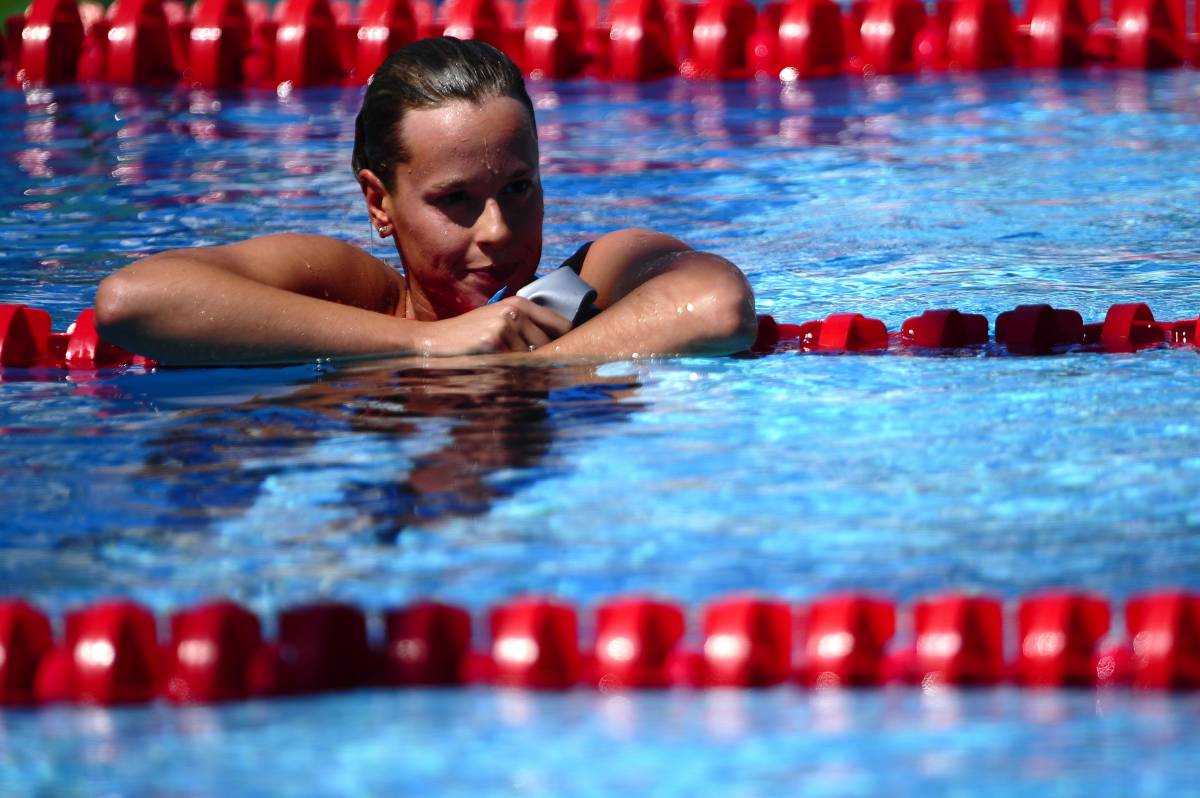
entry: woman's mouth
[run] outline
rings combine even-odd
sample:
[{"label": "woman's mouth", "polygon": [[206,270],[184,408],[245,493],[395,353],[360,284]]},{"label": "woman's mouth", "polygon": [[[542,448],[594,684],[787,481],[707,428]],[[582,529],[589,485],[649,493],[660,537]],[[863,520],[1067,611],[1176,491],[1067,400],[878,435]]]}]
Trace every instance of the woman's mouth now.
[{"label": "woman's mouth", "polygon": [[469,274],[475,278],[471,281],[490,294],[501,287],[507,285],[518,270],[518,266],[499,264],[488,264],[483,266],[469,267]]}]

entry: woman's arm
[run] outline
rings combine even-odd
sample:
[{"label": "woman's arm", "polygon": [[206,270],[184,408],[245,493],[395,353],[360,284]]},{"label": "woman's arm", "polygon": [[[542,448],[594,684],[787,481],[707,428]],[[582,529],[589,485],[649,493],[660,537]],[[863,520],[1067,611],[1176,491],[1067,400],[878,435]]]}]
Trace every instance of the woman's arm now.
[{"label": "woman's arm", "polygon": [[97,320],[102,338],[164,363],[177,365],[294,362],[313,358],[383,354],[466,354],[527,350],[529,345],[542,345],[563,331],[559,317],[517,297],[456,318],[431,323],[393,317],[401,292],[401,278],[385,263],[352,245],[321,235],[279,234],[217,247],[170,251],[142,259],[102,281],[96,297]]},{"label": "woman's arm", "polygon": [[598,291],[597,304],[604,312],[538,350],[539,356],[589,355],[726,354],[747,349],[753,341],[757,326],[753,293],[741,270],[722,257],[694,250],[677,239],[647,230],[629,229],[607,234],[590,246],[580,276]]}]

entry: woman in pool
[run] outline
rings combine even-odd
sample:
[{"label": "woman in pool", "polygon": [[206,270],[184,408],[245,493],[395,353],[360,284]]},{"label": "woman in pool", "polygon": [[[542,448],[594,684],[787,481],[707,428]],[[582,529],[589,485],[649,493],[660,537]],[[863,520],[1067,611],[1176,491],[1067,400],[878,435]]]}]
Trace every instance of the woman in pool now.
[{"label": "woman in pool", "polygon": [[[394,239],[404,274],[361,249],[332,237],[309,234],[276,234],[222,246],[164,252],[135,262],[101,282],[96,301],[97,320],[104,339],[170,364],[277,362],[326,357],[402,354],[442,356],[519,352],[531,357],[616,356],[679,353],[728,353],[748,348],[756,331],[753,295],[742,273],[724,258],[695,251],[673,237],[633,228],[606,234],[571,257],[569,263],[597,292],[598,314],[573,329],[564,317],[514,294],[533,279],[542,251],[543,200],[534,112],[519,70],[505,55],[483,43],[441,37],[418,42],[396,51],[372,76],[357,120],[353,165],[373,225],[381,237]],[[488,304],[503,288],[506,298]]]}]

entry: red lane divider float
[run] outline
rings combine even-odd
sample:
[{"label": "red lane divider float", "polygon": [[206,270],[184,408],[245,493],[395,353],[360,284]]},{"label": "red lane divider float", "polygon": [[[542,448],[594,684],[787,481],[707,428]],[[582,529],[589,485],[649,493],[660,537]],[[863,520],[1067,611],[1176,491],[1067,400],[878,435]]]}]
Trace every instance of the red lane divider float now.
[{"label": "red lane divider float", "polygon": [[[1004,346],[1008,354],[1037,355],[1073,349],[1110,353],[1129,353],[1160,346],[1196,346],[1198,318],[1172,322],[1156,321],[1149,307],[1144,302],[1111,305],[1103,322],[1086,324],[1076,310],[1056,309],[1048,305],[1024,305],[996,316],[994,341]],[[792,350],[804,352],[851,352],[882,351],[908,347],[942,351],[981,346],[989,342],[989,325],[985,316],[950,310],[926,310],[919,316],[907,319],[897,334],[889,334],[881,321],[853,313],[832,314],[824,319],[797,324],[781,324],[769,315],[760,316],[757,337],[750,351],[761,354]]]},{"label": "red lane divider float", "polygon": [[921,601],[913,609],[916,638],[912,656],[910,678],[926,686],[945,684],[962,685],[996,685],[1005,677],[1005,670],[1002,637],[1002,611],[1000,602],[992,597],[949,595]]},{"label": "red lane divider float", "polygon": [[582,4],[575,0],[530,0],[525,9],[524,67],[530,75],[536,78],[566,79],[581,76],[590,63],[588,30],[594,25]]},{"label": "red lane divider float", "polygon": [[153,361],[101,340],[96,329],[94,309],[83,310],[65,333],[51,333],[50,316],[46,311],[22,305],[0,305],[0,369],[17,368],[95,371],[93,370],[134,366],[150,369],[156,367]]},{"label": "red lane divider float", "polygon": [[815,687],[869,687],[884,684],[896,675],[894,665],[886,654],[886,649],[896,630],[896,610],[892,603],[884,599],[867,595],[848,594],[819,600],[800,610],[799,618],[802,631],[797,672],[800,682]]},{"label": "red lane divider float", "polygon": [[[821,689],[890,685],[985,687],[1007,683],[1030,688],[1130,686],[1145,690],[1200,689],[1200,594],[1178,591],[1153,592],[1130,598],[1125,607],[1125,638],[1109,637],[1111,607],[1105,599],[1085,592],[1057,591],[1030,595],[1017,603],[1013,658],[1006,658],[1006,612],[999,599],[984,595],[945,594],[917,601],[906,615],[883,596],[839,593],[796,608],[783,601],[751,596],[721,598],[704,608],[697,638],[688,638],[685,609],[671,602],[640,597],[618,597],[597,607],[592,640],[580,642],[578,611],[564,602],[536,597],[516,599],[494,608],[488,617],[489,643],[485,650],[471,650],[472,619],[464,609],[429,601],[385,612],[386,638],[376,647],[368,639],[366,614],[353,606],[337,603],[304,605],[280,613],[276,640],[264,640],[257,616],[233,602],[219,601],[179,611],[170,618],[168,642],[160,647],[155,617],[144,607],[129,601],[105,601],[68,613],[57,643],[48,617],[30,603],[14,599],[0,602],[0,706],[19,707],[61,702],[109,705],[146,703],[160,696],[180,704],[234,701],[254,697],[311,694],[359,687],[488,684],[538,690],[563,690],[589,685],[605,690],[683,687],[764,688],[790,683]],[[912,636],[894,641],[901,617]]]},{"label": "red lane divider float", "polygon": [[761,56],[757,61],[757,71],[797,78],[828,77],[847,71],[848,44],[841,8],[832,0],[791,0],[785,4],[775,4],[760,18]]},{"label": "red lane divider float", "polygon": [[245,83],[245,61],[251,46],[251,21],[243,0],[199,0],[192,9],[192,24],[189,32],[186,78],[194,85],[211,88],[234,87]]},{"label": "red lane divider float", "polygon": [[187,24],[183,19],[169,24],[166,6],[159,0],[118,0],[113,6],[108,28],[105,76],[108,82],[115,84],[148,85],[172,82],[178,79],[182,73],[182,64],[178,61],[180,48],[172,46],[172,37]]},{"label": "red lane divider float", "polygon": [[496,684],[527,688],[562,689],[572,687],[580,681],[583,671],[583,662],[577,645],[577,622],[575,610],[566,604],[545,599],[521,599],[494,609],[490,617],[492,678]]},{"label": "red lane divider float", "polygon": [[720,687],[767,687],[783,683],[791,677],[792,619],[790,606],[782,602],[763,599],[737,597],[716,602],[706,609],[703,626],[704,635],[698,682],[701,686]]},{"label": "red lane divider float", "polygon": [[[996,316],[994,341],[1011,355],[1041,355],[1071,350],[1129,354],[1149,348],[1196,346],[1200,317],[1172,322],[1156,321],[1150,308],[1144,302],[1112,305],[1103,322],[1085,324],[1078,311],[1059,309],[1046,305],[1024,305]],[[898,332],[890,334],[882,321],[857,313],[839,313],[800,324],[778,323],[771,315],[759,315],[757,335],[750,351],[759,355],[789,351],[837,353],[901,351],[907,348],[942,353],[964,348],[979,348],[989,342],[987,317],[946,309],[928,310],[905,321]],[[48,312],[22,305],[0,305],[0,369],[26,369],[78,371],[133,367],[152,370],[155,362],[102,340],[96,329],[93,309],[83,311],[66,333],[53,333]]]},{"label": "red lane divider float", "polygon": [[680,671],[689,664],[679,660],[676,656],[683,638],[686,626],[683,610],[671,603],[641,598],[612,600],[598,608],[596,615],[596,639],[594,651],[593,674],[596,684],[602,688],[664,688],[688,677]]},{"label": "red lane divider float", "polygon": [[1000,67],[1061,68],[1092,62],[1147,70],[1200,62],[1200,35],[1186,31],[1186,0],[1117,0],[1106,19],[1097,0],[1029,0],[1022,15],[1014,15],[1010,0],[942,0],[928,5],[922,0],[854,0],[845,11],[832,0],[771,0],[760,7],[745,0],[612,0],[604,14],[594,0],[446,0],[440,6],[428,0],[365,0],[357,6],[341,0],[280,0],[272,16],[258,0],[200,0],[189,10],[176,0],[118,0],[107,12],[90,1],[78,6],[71,0],[34,0],[26,13],[9,17],[0,40],[0,68],[13,83],[35,85],[89,81],[150,84],[181,79],[187,86],[302,86],[341,81],[363,84],[389,51],[418,37],[442,34],[481,39],[504,49],[530,76],[552,78],[594,77],[617,80],[649,80],[679,73],[690,78],[737,79],[762,76],[796,79],[840,74],[890,74],[929,70],[976,70]]},{"label": "red lane divider float", "polygon": [[1018,617],[1019,630],[1017,658],[1014,675],[1019,683],[1029,686],[1092,686],[1107,678],[1096,647],[1109,631],[1110,611],[1106,600],[1089,594],[1063,591],[1031,596],[1021,601]]},{"label": "red lane divider float", "polygon": [[178,703],[207,703],[245,699],[250,695],[249,666],[262,644],[261,625],[254,614],[233,602],[215,602],[176,613],[170,620],[170,642],[165,652],[165,676],[164,693],[169,700]]}]

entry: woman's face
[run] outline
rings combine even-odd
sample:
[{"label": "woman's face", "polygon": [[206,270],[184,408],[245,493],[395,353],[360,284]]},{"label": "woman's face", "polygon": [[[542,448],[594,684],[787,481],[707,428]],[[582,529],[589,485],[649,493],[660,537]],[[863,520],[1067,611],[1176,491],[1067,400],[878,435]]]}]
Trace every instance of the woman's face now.
[{"label": "woman's face", "polygon": [[397,245],[406,271],[412,312],[417,319],[449,318],[482,306],[504,286],[513,292],[531,280],[542,254],[543,196],[538,166],[538,146],[529,111],[518,100],[499,96],[479,105],[459,100],[442,106],[406,112],[400,131],[410,160],[395,167],[394,188],[383,203],[396,232]]}]

